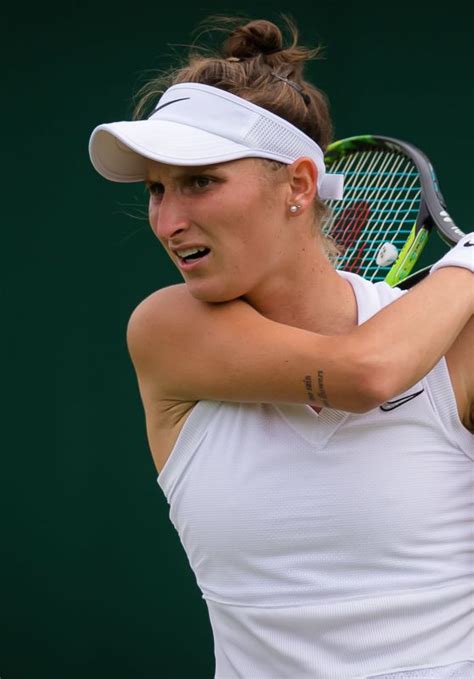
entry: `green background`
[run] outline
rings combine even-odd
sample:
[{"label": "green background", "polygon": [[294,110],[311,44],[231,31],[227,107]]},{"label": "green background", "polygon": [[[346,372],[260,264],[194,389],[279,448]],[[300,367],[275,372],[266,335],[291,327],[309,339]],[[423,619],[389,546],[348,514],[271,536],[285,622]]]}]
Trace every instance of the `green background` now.
[{"label": "green background", "polygon": [[[473,92],[469,91],[471,54],[471,13],[465,3],[397,2],[326,2],[300,2],[296,7],[268,2],[232,4],[209,2],[203,5],[75,2],[32,5],[12,4],[3,13],[3,177],[1,271],[3,407],[2,430],[2,566],[0,600],[0,675],[2,679],[212,677],[213,667],[212,643],[207,614],[160,491],[146,441],[143,414],[125,343],[126,322],[134,306],[153,290],[180,280],[146,225],[143,188],[108,183],[93,171],[87,156],[88,137],[95,124],[130,116],[131,100],[147,69],[168,66],[197,23],[211,13],[245,13],[253,17],[275,18],[280,11],[290,12],[300,25],[305,43],[325,43],[327,59],[311,66],[310,77],[330,95],[337,137],[370,132],[395,136],[415,143],[431,157],[454,220],[466,231],[472,230],[472,175],[469,162]],[[433,257],[444,249],[437,243]]]}]

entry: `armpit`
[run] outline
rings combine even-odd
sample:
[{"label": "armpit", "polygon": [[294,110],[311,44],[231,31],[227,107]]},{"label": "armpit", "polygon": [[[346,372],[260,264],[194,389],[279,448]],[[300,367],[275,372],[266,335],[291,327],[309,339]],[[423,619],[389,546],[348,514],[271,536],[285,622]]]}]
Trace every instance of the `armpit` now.
[{"label": "armpit", "polygon": [[474,431],[474,318],[471,318],[459,335],[446,355],[446,360],[451,381],[456,400],[459,417],[464,426],[470,431]]}]

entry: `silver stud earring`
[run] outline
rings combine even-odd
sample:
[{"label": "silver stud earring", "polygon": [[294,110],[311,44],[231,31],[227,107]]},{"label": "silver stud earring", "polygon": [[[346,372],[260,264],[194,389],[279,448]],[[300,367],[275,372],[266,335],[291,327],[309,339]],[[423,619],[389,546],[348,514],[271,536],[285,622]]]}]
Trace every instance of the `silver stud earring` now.
[{"label": "silver stud earring", "polygon": [[295,214],[302,206],[299,204],[295,204],[297,205],[291,205],[289,209],[291,213]]}]

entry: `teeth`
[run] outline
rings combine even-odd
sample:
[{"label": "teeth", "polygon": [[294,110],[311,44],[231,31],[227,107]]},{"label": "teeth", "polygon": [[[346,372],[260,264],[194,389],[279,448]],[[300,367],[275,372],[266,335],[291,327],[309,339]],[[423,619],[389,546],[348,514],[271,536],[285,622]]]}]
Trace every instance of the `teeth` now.
[{"label": "teeth", "polygon": [[205,246],[200,248],[194,248],[186,250],[177,251],[177,253],[180,257],[184,258],[198,252],[202,252],[206,250]]}]

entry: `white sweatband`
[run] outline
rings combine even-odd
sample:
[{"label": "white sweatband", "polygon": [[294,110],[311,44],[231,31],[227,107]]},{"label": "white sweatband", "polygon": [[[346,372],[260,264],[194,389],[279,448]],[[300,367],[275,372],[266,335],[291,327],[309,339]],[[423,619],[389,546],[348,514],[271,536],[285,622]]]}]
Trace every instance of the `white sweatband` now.
[{"label": "white sweatband", "polygon": [[450,250],[437,262],[433,266],[430,270],[430,274],[443,267],[462,267],[474,272],[474,231],[465,236]]}]

